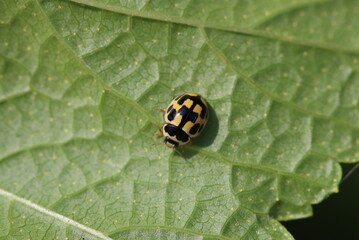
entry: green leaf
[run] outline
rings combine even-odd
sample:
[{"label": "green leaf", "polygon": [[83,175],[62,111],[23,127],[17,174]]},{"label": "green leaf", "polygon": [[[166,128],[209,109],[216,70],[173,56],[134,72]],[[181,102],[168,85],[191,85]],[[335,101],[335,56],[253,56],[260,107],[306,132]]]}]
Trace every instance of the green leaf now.
[{"label": "green leaf", "polygon": [[[337,190],[341,174],[339,162],[357,162],[359,158],[359,90],[358,25],[358,2],[341,0],[261,1],[186,1],[107,1],[5,0],[0,3],[0,239],[137,239],[141,238],[154,239],[291,239],[290,235],[278,221],[311,216],[311,206]],[[163,121],[158,109],[167,106],[172,96],[185,91],[194,91],[204,95],[211,107],[207,129],[182,155],[166,148],[154,134]]]}]

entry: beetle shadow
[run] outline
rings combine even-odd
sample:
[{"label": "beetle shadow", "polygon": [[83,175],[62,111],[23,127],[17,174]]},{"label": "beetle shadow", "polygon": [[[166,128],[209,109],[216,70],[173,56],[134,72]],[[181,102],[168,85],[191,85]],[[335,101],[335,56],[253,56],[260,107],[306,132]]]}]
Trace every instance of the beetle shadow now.
[{"label": "beetle shadow", "polygon": [[[214,141],[218,133],[219,129],[219,121],[217,116],[216,113],[211,105],[207,102],[209,114],[209,118],[207,123],[203,131],[197,138],[193,139],[192,144],[193,146],[202,148],[205,147],[210,146]],[[194,148],[186,148],[186,146],[185,145],[182,153],[176,153],[187,159],[198,153],[198,151]]]}]

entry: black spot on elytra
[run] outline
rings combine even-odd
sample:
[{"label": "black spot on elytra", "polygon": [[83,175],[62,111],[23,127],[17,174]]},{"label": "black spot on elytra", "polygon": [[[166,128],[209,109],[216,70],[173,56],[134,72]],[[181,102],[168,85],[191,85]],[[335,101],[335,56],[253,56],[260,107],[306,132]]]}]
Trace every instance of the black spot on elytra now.
[{"label": "black spot on elytra", "polygon": [[178,127],[170,124],[166,124],[164,128],[166,133],[167,133],[171,136],[175,136],[177,133],[179,129]]},{"label": "black spot on elytra", "polygon": [[186,116],[188,114],[189,110],[186,106],[182,106],[179,110],[178,113],[183,116]]},{"label": "black spot on elytra", "polygon": [[180,111],[178,111],[181,116],[183,116],[181,124],[182,127],[186,122],[190,121],[194,123],[197,119],[198,118],[198,114],[192,111],[185,106],[183,106],[178,110]]},{"label": "black spot on elytra", "polygon": [[200,127],[201,129],[201,125],[199,123],[195,123],[197,124],[193,124],[195,125],[193,126],[192,127],[189,132],[189,133],[193,135],[197,133],[199,129]]},{"label": "black spot on elytra", "polygon": [[196,122],[197,118],[198,118],[198,114],[192,111],[191,111],[188,116],[187,120],[193,122],[193,123]]},{"label": "black spot on elytra", "polygon": [[165,137],[164,140],[165,143],[168,142],[175,146],[176,148],[179,144],[179,143],[173,140],[168,137]]},{"label": "black spot on elytra", "polygon": [[187,142],[189,139],[189,137],[184,131],[180,130],[177,132],[176,138],[179,140],[183,142]]},{"label": "black spot on elytra", "polygon": [[168,115],[167,116],[167,117],[169,121],[173,121],[176,115],[176,110],[174,109],[172,109]]},{"label": "black spot on elytra", "polygon": [[206,112],[207,112],[207,108],[206,105],[205,105],[201,102],[197,103],[202,107],[202,112],[201,110],[200,116],[201,118],[205,118]]},{"label": "black spot on elytra", "polygon": [[180,95],[178,99],[177,97],[177,100],[178,104],[182,105],[186,99],[190,98],[189,97],[188,95],[182,95],[181,97]]}]

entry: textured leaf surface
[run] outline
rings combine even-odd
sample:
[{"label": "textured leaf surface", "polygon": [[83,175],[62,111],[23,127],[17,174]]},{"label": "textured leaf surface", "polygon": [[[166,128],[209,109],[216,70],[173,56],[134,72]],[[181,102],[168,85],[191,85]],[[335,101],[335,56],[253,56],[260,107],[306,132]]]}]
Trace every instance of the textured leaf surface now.
[{"label": "textured leaf surface", "polygon": [[[263,1],[227,1],[218,5],[217,1],[117,1],[82,1],[40,1],[20,1],[5,0],[0,3],[0,233],[2,239],[62,239],[66,238],[105,239],[137,239],[142,237],[172,239],[287,239],[291,237],[277,220],[305,217],[311,214],[311,204],[319,202],[330,193],[336,192],[341,173],[338,162],[354,162],[359,160],[359,69],[357,32],[359,4],[355,1]],[[195,91],[204,95],[212,107],[210,121],[204,134],[181,156],[166,148],[153,134],[161,123],[161,116],[156,110],[167,105],[172,96],[184,91]]]}]

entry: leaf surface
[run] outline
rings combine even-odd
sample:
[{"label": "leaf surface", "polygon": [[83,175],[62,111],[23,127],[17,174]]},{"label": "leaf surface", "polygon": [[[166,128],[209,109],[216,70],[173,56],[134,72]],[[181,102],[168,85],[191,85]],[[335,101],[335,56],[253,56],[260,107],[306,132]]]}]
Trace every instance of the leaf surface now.
[{"label": "leaf surface", "polygon": [[[354,30],[359,21],[355,1],[255,1],[226,1],[219,6],[215,0],[204,4],[200,1],[106,1],[17,1],[5,0],[0,5],[0,234],[3,239],[43,238],[132,239],[144,238],[153,239],[287,239],[292,237],[277,221],[300,218],[311,215],[311,204],[318,203],[329,194],[336,191],[341,174],[339,162],[356,162],[359,158],[359,107],[358,47]],[[180,155],[164,147],[154,133],[162,121],[158,109],[167,106],[172,96],[185,91],[194,91],[203,95],[211,106],[209,123],[205,132]],[[334,13],[337,17],[332,22],[328,20]]]}]

